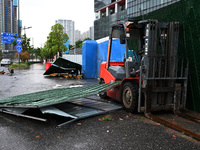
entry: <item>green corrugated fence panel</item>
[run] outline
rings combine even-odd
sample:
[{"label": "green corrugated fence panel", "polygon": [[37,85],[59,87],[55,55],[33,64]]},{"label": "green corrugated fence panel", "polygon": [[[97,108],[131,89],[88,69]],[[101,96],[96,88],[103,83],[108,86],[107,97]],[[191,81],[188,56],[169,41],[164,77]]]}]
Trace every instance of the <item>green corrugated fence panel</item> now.
[{"label": "green corrugated fence panel", "polygon": [[12,97],[4,98],[0,99],[0,107],[21,107],[19,106],[26,107],[41,107],[65,102],[70,100],[84,97],[89,95],[96,94],[102,91],[106,91],[110,89],[119,85],[121,83],[119,82],[112,82],[112,83],[96,85],[87,86],[79,87],[65,88],[55,89],[44,91],[33,93],[16,96]]},{"label": "green corrugated fence panel", "polygon": [[189,60],[190,65],[189,68],[188,92],[187,99],[187,106],[188,108],[197,112],[200,112],[200,9],[199,11],[200,5],[200,0],[182,0],[178,2],[158,10],[150,13],[133,19],[154,19],[165,22],[177,21],[180,22],[179,48],[179,56],[186,56]]}]

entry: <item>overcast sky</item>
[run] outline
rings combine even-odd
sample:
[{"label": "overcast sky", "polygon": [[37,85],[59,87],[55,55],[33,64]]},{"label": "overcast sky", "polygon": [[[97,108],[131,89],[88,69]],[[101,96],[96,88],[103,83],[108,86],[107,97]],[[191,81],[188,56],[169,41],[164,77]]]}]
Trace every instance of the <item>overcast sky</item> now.
[{"label": "overcast sky", "polygon": [[[26,32],[27,37],[31,38],[31,45],[33,41],[33,43],[35,48],[43,46],[46,41],[47,37],[51,30],[51,26],[55,25],[55,20],[61,19],[72,20],[75,22],[75,28],[76,30],[80,30],[82,33],[90,29],[88,28],[92,26],[95,18],[94,9],[94,0],[20,0],[20,20],[22,20],[22,26],[29,27],[29,26],[33,27],[31,29],[27,29]],[[22,34],[24,34],[24,31],[22,31]]]}]

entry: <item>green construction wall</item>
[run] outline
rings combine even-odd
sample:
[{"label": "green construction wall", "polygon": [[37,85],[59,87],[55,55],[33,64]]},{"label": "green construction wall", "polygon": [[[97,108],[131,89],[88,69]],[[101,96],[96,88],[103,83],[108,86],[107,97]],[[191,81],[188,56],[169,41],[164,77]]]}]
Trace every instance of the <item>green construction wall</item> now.
[{"label": "green construction wall", "polygon": [[186,56],[189,60],[189,72],[188,83],[187,104],[187,108],[194,111],[199,112],[200,112],[200,0],[182,0],[178,2],[150,13],[133,19],[155,19],[159,21],[166,22],[176,21],[180,22],[179,48],[179,55]]}]

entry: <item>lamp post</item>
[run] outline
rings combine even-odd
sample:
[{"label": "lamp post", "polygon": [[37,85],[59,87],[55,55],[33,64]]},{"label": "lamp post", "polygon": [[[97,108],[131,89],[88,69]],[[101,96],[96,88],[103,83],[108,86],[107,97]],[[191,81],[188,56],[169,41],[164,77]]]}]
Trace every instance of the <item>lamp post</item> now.
[{"label": "lamp post", "polygon": [[26,29],[29,29],[33,27],[29,26],[31,27],[27,27],[23,26],[25,27],[21,29],[24,30],[24,35],[26,35]]}]

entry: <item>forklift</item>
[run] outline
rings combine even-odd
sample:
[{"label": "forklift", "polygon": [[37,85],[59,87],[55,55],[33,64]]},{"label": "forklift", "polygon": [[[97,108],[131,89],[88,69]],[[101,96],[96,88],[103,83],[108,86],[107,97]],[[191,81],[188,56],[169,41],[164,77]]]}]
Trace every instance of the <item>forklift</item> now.
[{"label": "forklift", "polygon": [[[100,84],[104,84],[112,82],[120,82],[120,85],[106,92],[99,93],[100,98],[110,98],[115,99],[123,103],[125,110],[129,112],[144,112],[148,118],[152,111],[171,110],[178,113],[181,109],[185,109],[187,91],[188,69],[188,61],[183,57],[179,58],[178,56],[179,22],[159,22],[156,20],[144,20],[140,21],[136,20],[129,20],[127,21],[120,21],[111,25],[108,48],[107,61],[102,63],[100,67]],[[115,49],[112,49],[112,39],[120,39],[120,44],[125,44],[126,48],[124,62],[114,62],[110,61],[111,53],[115,53]],[[128,50],[134,50],[137,54],[137,56],[131,57],[128,56]]]}]

